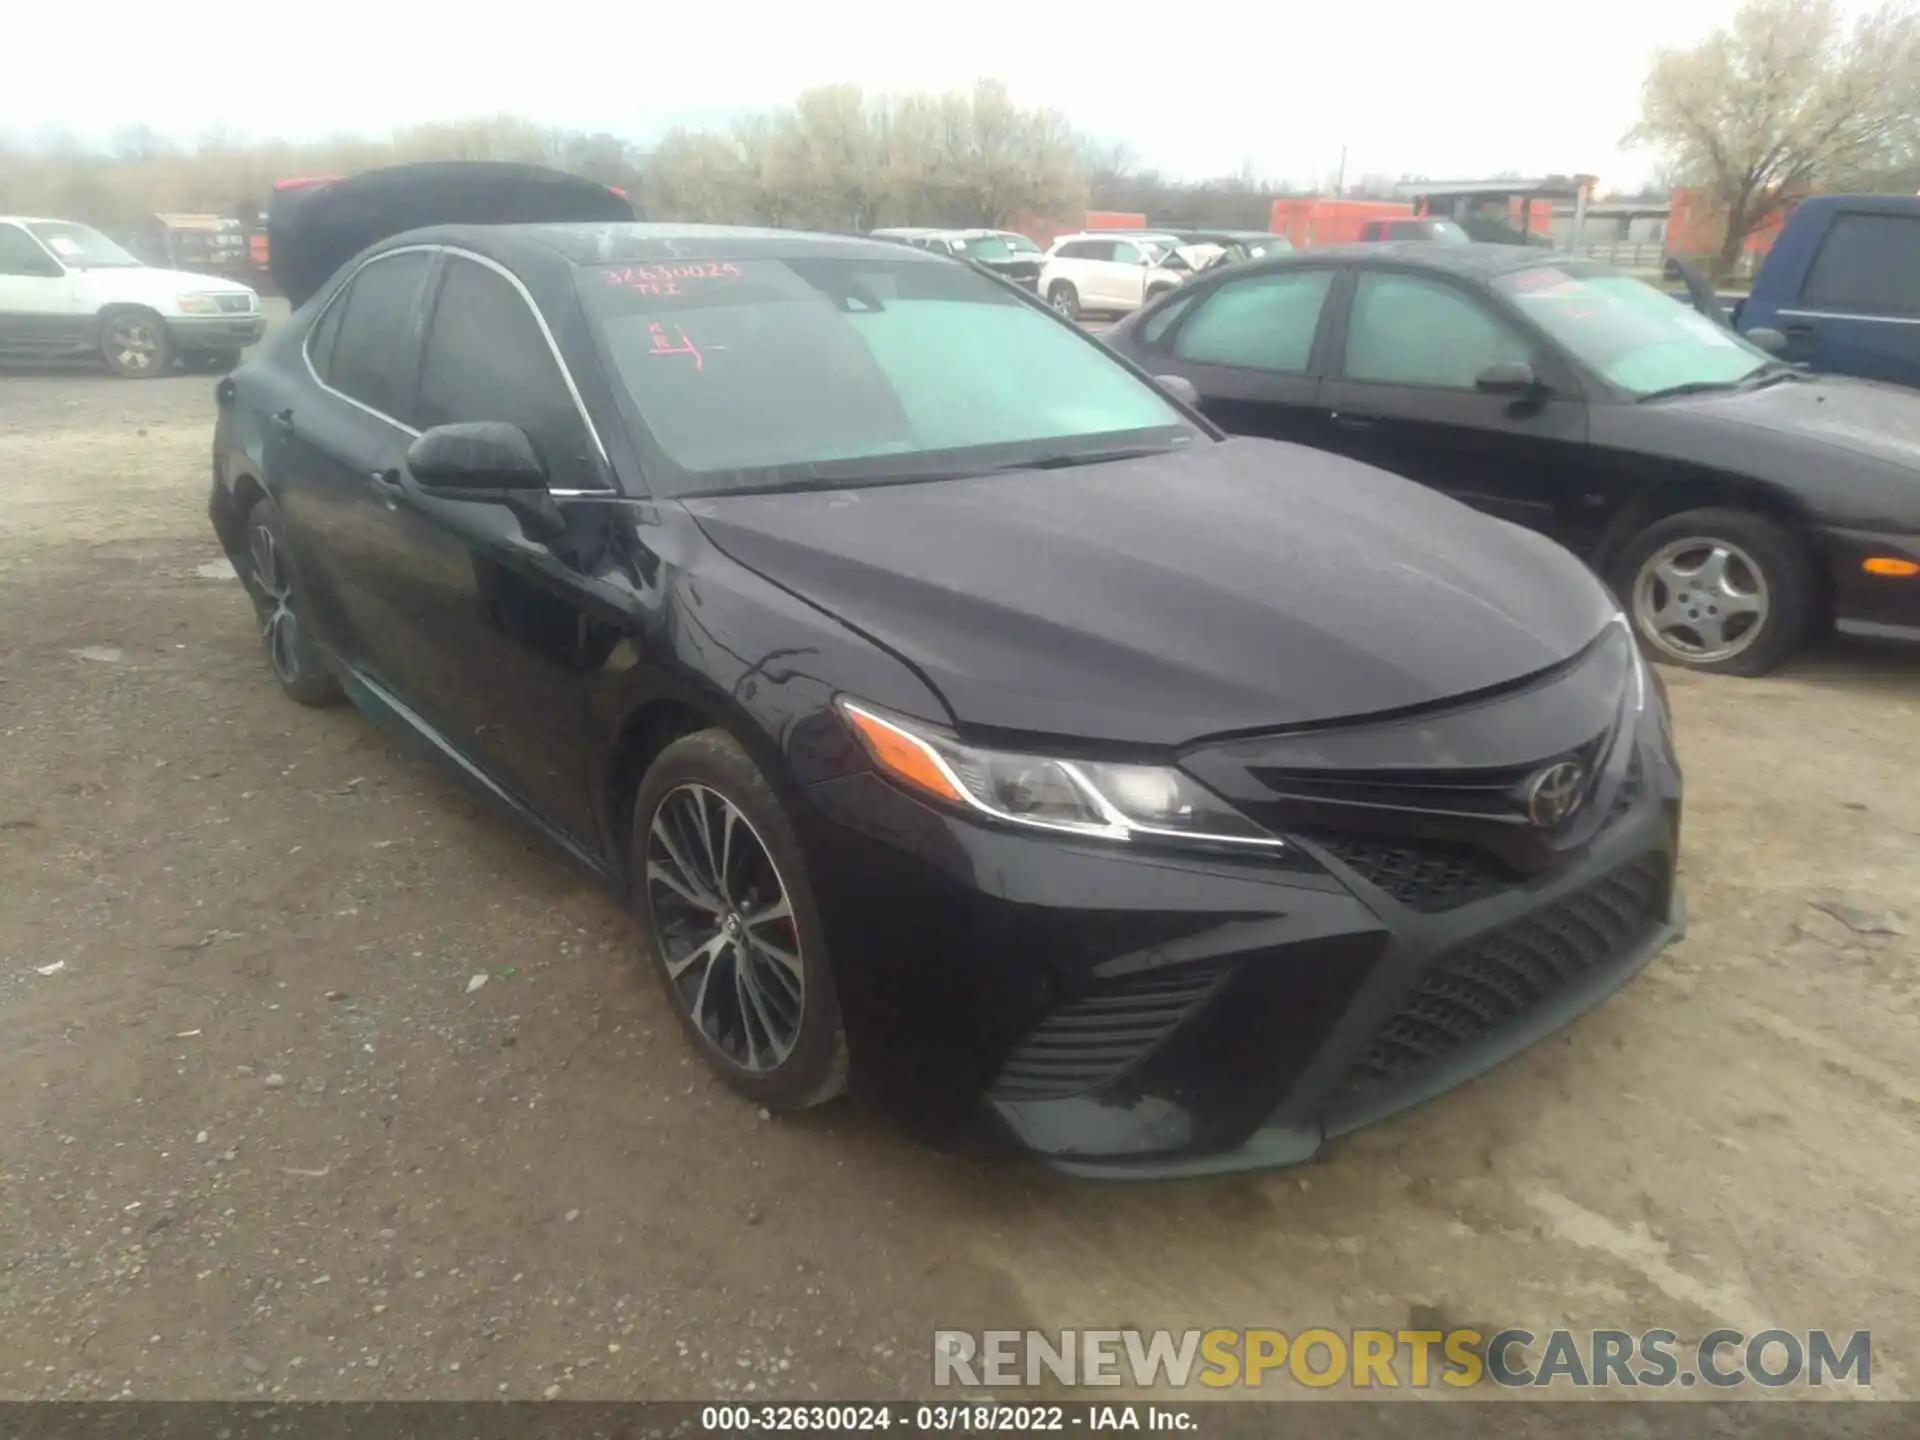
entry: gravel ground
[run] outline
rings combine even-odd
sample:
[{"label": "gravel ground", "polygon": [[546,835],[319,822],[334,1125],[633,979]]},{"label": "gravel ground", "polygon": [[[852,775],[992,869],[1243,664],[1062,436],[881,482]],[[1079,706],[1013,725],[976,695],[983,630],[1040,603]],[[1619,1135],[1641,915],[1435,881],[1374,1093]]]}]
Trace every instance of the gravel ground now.
[{"label": "gravel ground", "polygon": [[1116,1189],[1063,1182],[1014,1159],[933,1149],[870,1107],[770,1122],[720,1088],[690,1059],[616,904],[557,856],[468,800],[349,711],[305,712],[280,699],[262,663],[247,609],[204,520],[212,383],[204,375],[133,384],[80,372],[0,377],[0,1026],[0,1204],[0,1398],[903,1397],[927,1392],[934,1327],[1505,1325],[1874,1329],[1876,1395],[1920,1388],[1920,1077],[1914,935],[1920,927],[1920,661],[1890,653],[1826,652],[1758,683],[1670,677],[1690,789],[1685,858],[1692,936],[1599,1013],[1472,1086],[1330,1149],[1303,1170],[1218,1182]]}]

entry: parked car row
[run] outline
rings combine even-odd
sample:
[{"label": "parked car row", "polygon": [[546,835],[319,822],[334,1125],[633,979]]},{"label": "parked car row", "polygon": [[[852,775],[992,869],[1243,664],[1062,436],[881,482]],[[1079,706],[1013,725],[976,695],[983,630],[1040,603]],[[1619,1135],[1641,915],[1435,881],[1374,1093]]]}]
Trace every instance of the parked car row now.
[{"label": "parked car row", "polygon": [[[860,238],[634,223],[626,200],[588,182],[512,165],[433,165],[368,172],[289,208],[271,254],[294,315],[217,387],[209,521],[247,588],[273,678],[299,704],[349,698],[630,897],[663,991],[697,1054],[754,1103],[790,1110],[830,1100],[862,1073],[916,1103],[984,1110],[1011,1138],[1075,1173],[1135,1178],[1282,1164],[1494,1066],[1608,997],[1682,932],[1680,773],[1653,654],[1706,669],[1758,674],[1824,620],[1920,640],[1920,395],[1806,374],[1628,275],[1519,247],[1391,242],[1256,259],[1179,235],[1064,236],[1025,296],[971,254],[984,231]],[[1048,281],[1134,311],[1105,342],[1064,321]],[[1117,265],[1120,243],[1138,252],[1139,293],[1074,265]]]}]

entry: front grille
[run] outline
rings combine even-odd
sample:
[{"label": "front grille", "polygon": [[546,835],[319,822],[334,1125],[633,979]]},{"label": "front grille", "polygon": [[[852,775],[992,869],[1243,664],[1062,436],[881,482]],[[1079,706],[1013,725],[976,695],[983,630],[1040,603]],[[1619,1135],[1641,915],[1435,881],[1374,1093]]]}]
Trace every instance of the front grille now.
[{"label": "front grille", "polygon": [[253,297],[245,294],[219,294],[214,297],[216,304],[220,311],[227,313],[250,313],[253,308]]},{"label": "front grille", "polygon": [[1316,842],[1334,858],[1400,903],[1422,912],[1441,911],[1465,904],[1501,884],[1503,878],[1488,856],[1467,847],[1401,839],[1304,833],[1302,837]]},{"label": "front grille", "polygon": [[1411,1081],[1455,1052],[1495,1035],[1559,992],[1628,954],[1650,935],[1659,919],[1665,891],[1666,861],[1649,854],[1553,904],[1437,957],[1421,973],[1399,1010],[1381,1028],[1335,1088],[1334,1104]]},{"label": "front grille", "polygon": [[1143,1058],[1213,994],[1232,972],[1223,966],[1196,965],[1149,973],[1104,983],[1053,1010],[1016,1045],[990,1089],[994,1098],[1023,1100],[1059,1098],[1099,1089]]},{"label": "front grille", "polygon": [[[1491,854],[1475,846],[1431,840],[1303,830],[1294,832],[1322,847],[1335,859],[1398,902],[1419,912],[1434,913],[1473,902],[1512,880]],[[1636,749],[1601,827],[1603,831],[1617,822],[1633,807],[1642,787],[1642,762]]]}]

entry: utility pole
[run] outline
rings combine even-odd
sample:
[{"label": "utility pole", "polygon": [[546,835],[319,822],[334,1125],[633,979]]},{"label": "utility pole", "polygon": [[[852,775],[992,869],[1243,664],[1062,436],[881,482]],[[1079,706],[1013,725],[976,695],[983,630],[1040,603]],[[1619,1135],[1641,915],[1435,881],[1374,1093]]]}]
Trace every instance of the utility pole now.
[{"label": "utility pole", "polygon": [[1343,144],[1340,154],[1339,165],[1336,174],[1334,193],[1335,198],[1344,198],[1344,178],[1347,162],[1347,146]]}]

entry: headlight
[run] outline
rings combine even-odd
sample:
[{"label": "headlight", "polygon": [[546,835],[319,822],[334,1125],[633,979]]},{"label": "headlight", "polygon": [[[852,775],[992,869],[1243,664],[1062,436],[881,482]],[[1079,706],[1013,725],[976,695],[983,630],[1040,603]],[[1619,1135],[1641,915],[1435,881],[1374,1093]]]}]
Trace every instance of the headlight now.
[{"label": "headlight", "polygon": [[1278,849],[1285,845],[1182,772],[1169,767],[1065,759],[985,749],[969,745],[929,727],[884,715],[844,698],[838,705],[876,765],[889,777],[920,794],[1012,824],[1119,841],[1161,837]]},{"label": "headlight", "polygon": [[219,312],[218,304],[212,295],[203,293],[189,293],[177,297],[176,305],[182,314],[213,314]]}]

